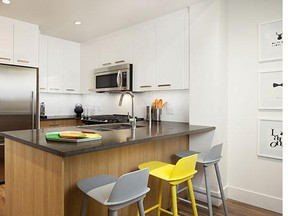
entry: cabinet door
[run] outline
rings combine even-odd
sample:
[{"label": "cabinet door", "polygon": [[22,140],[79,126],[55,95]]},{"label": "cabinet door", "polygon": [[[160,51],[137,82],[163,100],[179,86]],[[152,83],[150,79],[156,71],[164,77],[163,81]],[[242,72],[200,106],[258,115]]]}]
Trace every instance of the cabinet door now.
[{"label": "cabinet door", "polygon": [[157,61],[156,66],[156,80],[158,89],[179,89],[188,88],[188,81],[189,71],[188,64],[188,53],[189,49],[188,36],[188,10],[186,9],[165,16],[158,19],[156,25],[156,57]]},{"label": "cabinet door", "polygon": [[15,22],[14,27],[14,64],[27,66],[38,67],[39,63],[38,62],[38,58],[39,52],[38,54],[39,40],[39,30],[38,26],[27,23],[19,22]]},{"label": "cabinet door", "polygon": [[113,60],[114,62],[112,63],[116,64],[131,63],[132,61],[132,32],[129,30],[115,36],[115,48],[116,48],[114,52],[115,52],[115,55]]},{"label": "cabinet door", "polygon": [[102,39],[99,40],[99,67],[108,66],[113,64],[114,63],[115,55],[115,37],[110,36],[110,37]]},{"label": "cabinet door", "polygon": [[134,85],[133,90],[137,91],[155,90],[155,64],[156,63],[155,58],[155,22],[139,26],[134,30],[133,57],[133,67]]},{"label": "cabinet door", "polygon": [[9,20],[4,17],[0,17],[0,59],[0,63],[4,63],[11,64],[13,63],[13,25],[12,21]]},{"label": "cabinet door", "polygon": [[63,39],[63,91],[66,93],[79,93],[80,91],[80,44],[78,43],[73,42],[69,41],[64,41]]},{"label": "cabinet door", "polygon": [[99,63],[98,50],[98,41],[97,41],[87,44],[83,44],[81,47],[81,73],[82,71],[81,82],[82,86],[81,87],[83,93],[90,93],[94,91],[95,91],[95,81],[93,76],[94,72],[94,69],[98,67]]},{"label": "cabinet door", "polygon": [[63,43],[61,39],[50,37],[48,37],[48,91],[51,92],[62,92],[63,90]]},{"label": "cabinet door", "polygon": [[48,59],[47,57],[48,53],[48,49],[47,44],[48,46],[48,40],[46,36],[44,35],[40,35],[39,42],[39,90],[42,92],[47,92],[48,84]]}]

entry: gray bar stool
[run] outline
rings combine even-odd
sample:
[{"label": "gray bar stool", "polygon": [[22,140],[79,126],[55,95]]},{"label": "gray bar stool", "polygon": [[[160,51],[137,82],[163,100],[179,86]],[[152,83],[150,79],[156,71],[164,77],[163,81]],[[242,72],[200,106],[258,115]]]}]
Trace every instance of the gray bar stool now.
[{"label": "gray bar stool", "polygon": [[141,216],[145,216],[144,212],[143,199],[149,191],[151,189],[147,187],[149,174],[149,169],[142,169],[144,170],[139,170],[125,174],[118,178],[108,175],[100,175],[86,179],[80,180],[77,184],[80,190],[84,192],[84,196],[82,202],[81,212],[81,216],[85,216],[86,214],[88,197],[90,197],[102,204],[108,207],[108,216],[117,216],[117,211],[120,209],[137,202],[138,208]]},{"label": "gray bar stool", "polygon": [[[211,194],[209,186],[208,169],[209,165],[214,165],[218,183],[219,188],[221,196],[220,198],[215,196],[212,197],[219,199],[222,199],[225,215],[226,216],[228,216],[228,210],[226,204],[221,177],[219,168],[218,163],[222,157],[221,155],[222,149],[223,144],[219,144],[211,147],[209,151],[206,153],[201,153],[193,151],[186,150],[177,152],[176,155],[181,158],[189,156],[193,154],[198,154],[198,156],[197,163],[203,165],[204,169],[204,177],[205,181],[206,193],[204,193],[200,191],[195,190],[195,192],[206,194],[208,206],[209,216],[213,216],[212,205]],[[178,193],[184,190],[182,189],[178,191]],[[180,198],[178,198],[182,200],[184,199]],[[183,200],[186,201],[188,200]]]}]

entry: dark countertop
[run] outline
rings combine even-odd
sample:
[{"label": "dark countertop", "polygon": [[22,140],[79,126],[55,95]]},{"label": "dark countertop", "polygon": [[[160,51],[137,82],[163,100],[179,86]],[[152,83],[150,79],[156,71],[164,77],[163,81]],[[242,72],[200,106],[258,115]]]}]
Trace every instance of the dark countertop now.
[{"label": "dark countertop", "polygon": [[[123,146],[169,138],[170,137],[181,136],[191,134],[201,133],[215,130],[215,127],[206,126],[190,125],[188,123],[172,122],[166,122],[152,123],[150,128],[147,121],[142,121],[136,124],[144,127],[135,128],[134,132],[130,129],[107,131],[96,131],[103,136],[101,140],[78,143],[69,143],[49,141],[46,140],[45,135],[47,132],[70,131],[68,130],[79,131],[89,131],[87,128],[75,127],[58,128],[44,129],[1,132],[0,135],[4,137],[47,152],[63,157],[73,156],[85,153],[120,147]],[[106,124],[105,126],[101,125],[97,125],[99,128],[108,126],[113,124]]]},{"label": "dark countertop", "polygon": [[76,113],[75,115],[70,115],[54,116],[47,116],[47,118],[41,118],[40,116],[40,121],[54,120],[58,120],[73,119],[78,119],[80,120],[81,118],[76,117]]}]

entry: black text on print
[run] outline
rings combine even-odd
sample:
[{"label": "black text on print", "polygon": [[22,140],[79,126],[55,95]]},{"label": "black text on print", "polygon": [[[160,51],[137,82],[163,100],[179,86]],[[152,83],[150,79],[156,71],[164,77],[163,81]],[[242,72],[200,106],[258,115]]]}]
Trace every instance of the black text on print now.
[{"label": "black text on print", "polygon": [[281,131],[277,134],[275,133],[275,129],[271,129],[271,136],[273,137],[273,141],[270,143],[270,147],[274,148],[278,146],[282,147],[282,140],[283,132]]}]

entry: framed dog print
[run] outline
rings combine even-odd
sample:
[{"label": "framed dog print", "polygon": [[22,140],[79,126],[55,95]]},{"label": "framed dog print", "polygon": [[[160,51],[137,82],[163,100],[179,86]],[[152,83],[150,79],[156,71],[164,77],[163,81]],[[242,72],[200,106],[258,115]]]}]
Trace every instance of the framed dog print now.
[{"label": "framed dog print", "polygon": [[278,159],[282,159],[283,139],[283,137],[282,120],[272,119],[266,119],[262,118],[264,119],[259,119],[258,126],[258,156],[271,158]]},{"label": "framed dog print", "polygon": [[283,39],[282,20],[278,20],[276,21],[268,22],[259,24],[258,29],[259,46],[258,50],[259,54],[258,59],[260,62],[265,61],[269,61],[278,60],[282,59],[283,41]]}]

